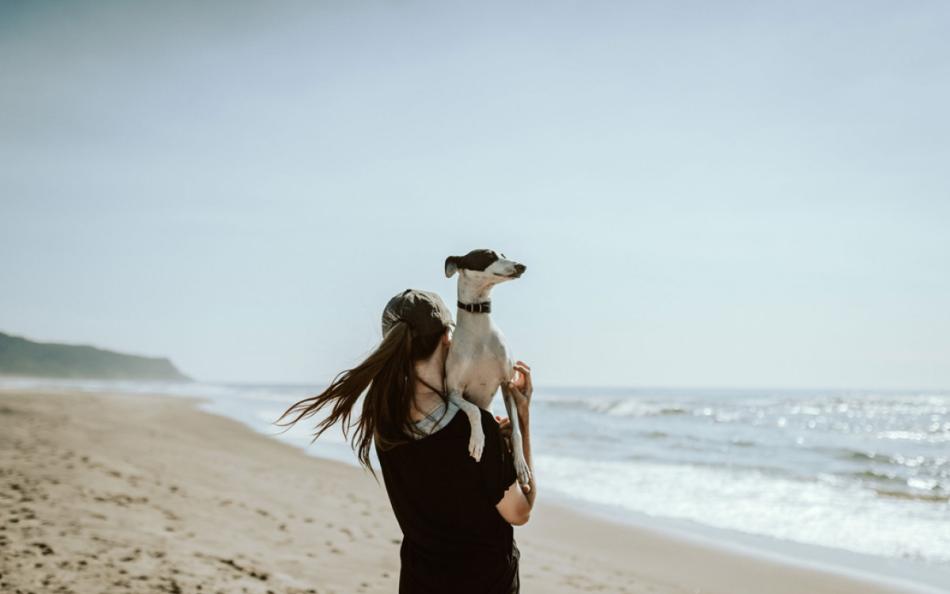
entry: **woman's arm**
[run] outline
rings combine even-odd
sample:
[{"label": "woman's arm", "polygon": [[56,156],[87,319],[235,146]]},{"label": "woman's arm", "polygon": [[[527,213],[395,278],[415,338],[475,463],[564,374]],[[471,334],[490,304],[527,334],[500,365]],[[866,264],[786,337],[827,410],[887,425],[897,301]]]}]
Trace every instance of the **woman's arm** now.
[{"label": "woman's arm", "polygon": [[517,406],[518,418],[522,436],[525,459],[531,471],[531,478],[528,484],[522,488],[516,479],[506,491],[502,499],[496,506],[500,515],[510,524],[519,526],[525,524],[529,519],[537,493],[536,478],[532,460],[531,447],[530,419],[529,415],[530,401],[533,389],[529,366],[519,360],[514,367],[520,374],[517,381],[501,386],[505,397],[512,396]]}]

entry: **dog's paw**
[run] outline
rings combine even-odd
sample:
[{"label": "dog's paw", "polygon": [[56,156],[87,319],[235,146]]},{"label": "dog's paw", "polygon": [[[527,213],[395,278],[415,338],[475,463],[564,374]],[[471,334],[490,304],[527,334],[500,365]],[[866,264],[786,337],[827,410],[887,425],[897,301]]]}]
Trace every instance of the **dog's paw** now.
[{"label": "dog's paw", "polygon": [[471,434],[469,444],[469,453],[477,462],[480,461],[484,447],[485,441],[484,431],[482,430],[481,426],[475,426]]},{"label": "dog's paw", "polygon": [[531,471],[525,460],[521,459],[515,459],[514,465],[518,481],[521,485],[529,485],[531,478]]}]

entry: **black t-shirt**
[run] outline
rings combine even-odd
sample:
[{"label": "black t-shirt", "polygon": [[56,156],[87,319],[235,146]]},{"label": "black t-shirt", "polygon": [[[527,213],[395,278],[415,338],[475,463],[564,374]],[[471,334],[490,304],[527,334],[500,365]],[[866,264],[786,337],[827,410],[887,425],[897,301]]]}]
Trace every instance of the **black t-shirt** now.
[{"label": "black t-shirt", "polygon": [[442,429],[424,438],[383,451],[376,447],[386,488],[396,517],[404,536],[401,548],[400,594],[514,594],[518,592],[518,552],[513,539],[513,529],[500,515],[495,507],[516,477],[510,453],[505,446],[496,421],[489,412],[482,410],[482,425],[486,439],[481,461],[477,462],[468,455],[470,428],[468,418],[461,411]]}]

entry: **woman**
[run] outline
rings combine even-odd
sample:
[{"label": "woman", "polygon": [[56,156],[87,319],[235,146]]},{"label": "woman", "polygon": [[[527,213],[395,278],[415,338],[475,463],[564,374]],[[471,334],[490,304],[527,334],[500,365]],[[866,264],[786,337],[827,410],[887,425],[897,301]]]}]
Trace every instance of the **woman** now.
[{"label": "woman", "polygon": [[[511,527],[527,522],[537,492],[534,480],[522,490],[518,485],[506,436],[511,434],[507,419],[496,419],[483,409],[481,422],[487,439],[480,463],[468,456],[469,422],[447,398],[444,383],[444,367],[454,325],[449,311],[437,294],[408,289],[389,300],[382,317],[383,342],[360,364],[338,375],[323,393],[294,403],[277,422],[288,427],[323,410],[329,414],[317,424],[314,438],[339,421],[345,434],[355,427],[351,442],[362,464],[371,470],[370,449],[373,441],[391,504],[404,536],[401,548],[400,594],[515,594],[519,593],[518,554]],[[501,388],[517,402],[526,459],[531,467],[529,409],[532,387],[530,368],[520,360],[515,366],[515,379]],[[358,420],[351,421],[354,405],[365,390],[365,396]]]}]

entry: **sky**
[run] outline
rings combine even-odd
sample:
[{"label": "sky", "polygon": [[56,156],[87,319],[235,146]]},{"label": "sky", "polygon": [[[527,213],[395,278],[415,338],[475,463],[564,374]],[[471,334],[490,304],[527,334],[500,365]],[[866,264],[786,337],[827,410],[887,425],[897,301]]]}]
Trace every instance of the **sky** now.
[{"label": "sky", "polygon": [[451,305],[456,281],[443,275],[444,258],[478,248],[494,248],[529,267],[523,278],[495,289],[492,312],[516,357],[532,364],[537,385],[558,386],[950,389],[950,109],[950,7],[944,2],[413,2],[7,2],[0,3],[0,331],[42,340],[90,344],[136,354],[169,357],[187,374],[204,381],[319,383],[357,362],[380,340],[379,317],[388,298],[409,286],[437,291]]}]

